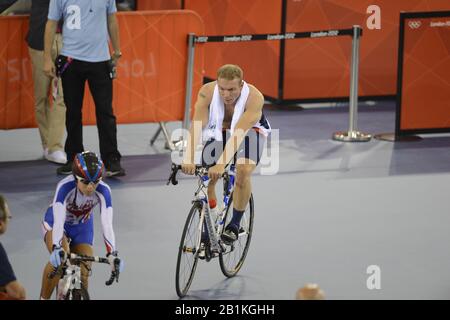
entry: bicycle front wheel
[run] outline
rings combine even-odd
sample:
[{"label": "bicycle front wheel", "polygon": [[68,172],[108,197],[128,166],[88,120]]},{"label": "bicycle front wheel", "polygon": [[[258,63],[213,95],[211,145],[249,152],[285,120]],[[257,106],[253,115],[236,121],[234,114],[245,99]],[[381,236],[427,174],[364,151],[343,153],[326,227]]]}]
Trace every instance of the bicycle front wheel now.
[{"label": "bicycle front wheel", "polygon": [[193,280],[198,260],[198,250],[200,246],[200,234],[199,230],[202,205],[200,202],[195,202],[192,207],[188,215],[182,235],[178,252],[176,271],[176,289],[177,295],[181,298],[186,295]]},{"label": "bicycle front wheel", "polygon": [[[251,195],[246,210],[244,211],[239,232],[239,238],[230,246],[226,246],[226,251],[221,253],[219,256],[220,267],[223,274],[227,277],[233,277],[239,272],[245,260],[250,244],[252,233],[254,217],[254,204],[253,195]],[[232,218],[233,198],[232,194],[224,219],[225,225],[228,225]]]},{"label": "bicycle front wheel", "polygon": [[87,290],[84,286],[83,287],[82,285],[80,289],[72,289],[68,291],[65,297],[65,300],[90,300],[89,294]]}]

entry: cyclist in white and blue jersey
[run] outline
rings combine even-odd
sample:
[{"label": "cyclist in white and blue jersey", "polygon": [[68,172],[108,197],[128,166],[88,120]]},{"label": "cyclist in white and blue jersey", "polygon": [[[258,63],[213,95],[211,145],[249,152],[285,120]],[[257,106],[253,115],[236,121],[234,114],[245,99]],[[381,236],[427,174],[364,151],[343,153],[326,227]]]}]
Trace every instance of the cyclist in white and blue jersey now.
[{"label": "cyclist in white and blue jersey", "polygon": [[[113,211],[110,187],[101,180],[104,172],[104,165],[94,152],[85,151],[75,156],[72,167],[72,175],[63,179],[58,183],[53,201],[46,212],[42,224],[42,228],[45,244],[50,253],[50,260],[45,267],[43,275],[41,291],[41,299],[49,299],[60,277],[49,279],[48,275],[62,263],[62,256],[69,252],[92,256],[94,235],[93,222],[93,210],[97,205],[100,209],[100,213],[107,258],[110,260],[110,265],[114,268],[113,260],[118,257],[115,242],[115,237],[113,227]],[[82,282],[86,289],[88,285],[87,280],[90,266],[82,264]],[[123,267],[123,260],[120,261],[119,273]]]},{"label": "cyclist in white and blue jersey", "polygon": [[[224,173],[226,165],[232,161],[236,162],[236,179],[233,196],[233,211],[232,218],[221,237],[225,244],[231,244],[239,238],[241,220],[247,207],[252,192],[251,177],[262,156],[265,142],[271,131],[271,126],[263,113],[264,95],[254,86],[243,81],[243,71],[238,65],[226,64],[219,68],[217,72],[217,80],[203,85],[199,91],[191,128],[182,165],[182,172],[186,174],[195,174],[195,165],[194,158],[196,147],[202,137],[204,144],[201,161],[203,166],[208,167],[208,174],[210,181],[208,188],[208,198],[211,211],[218,210],[215,189],[217,181]],[[202,241],[205,241],[206,234],[202,233]]]}]

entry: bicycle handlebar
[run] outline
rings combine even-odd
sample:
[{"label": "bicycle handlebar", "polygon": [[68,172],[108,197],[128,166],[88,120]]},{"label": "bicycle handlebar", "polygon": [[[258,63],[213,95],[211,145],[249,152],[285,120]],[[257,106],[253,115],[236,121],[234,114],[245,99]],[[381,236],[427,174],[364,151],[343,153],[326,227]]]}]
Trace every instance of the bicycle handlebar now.
[{"label": "bicycle handlebar", "polygon": [[[178,184],[178,179],[177,181],[176,176],[178,172],[181,168],[183,166],[172,163],[171,170],[171,175],[170,175],[166,185],[169,185],[171,182],[174,186]],[[195,175],[198,176],[207,176],[208,174],[208,168],[200,165],[196,165],[195,170]],[[228,173],[225,171],[222,175],[222,177],[226,176]]]},{"label": "bicycle handlebar", "polygon": [[[60,267],[56,268],[51,272],[49,273],[48,278],[53,279],[59,271],[62,265],[66,263],[69,259],[74,261],[74,263],[87,262],[95,262],[99,263],[110,264],[109,260],[107,258],[96,256],[90,256],[79,254],[71,253],[67,255],[63,252],[60,253],[63,262]],[[105,282],[107,286],[111,285],[114,281],[115,278],[118,283],[119,276],[119,272],[114,270],[119,270],[120,261],[117,257],[114,261],[114,269],[111,273],[110,279]]]}]

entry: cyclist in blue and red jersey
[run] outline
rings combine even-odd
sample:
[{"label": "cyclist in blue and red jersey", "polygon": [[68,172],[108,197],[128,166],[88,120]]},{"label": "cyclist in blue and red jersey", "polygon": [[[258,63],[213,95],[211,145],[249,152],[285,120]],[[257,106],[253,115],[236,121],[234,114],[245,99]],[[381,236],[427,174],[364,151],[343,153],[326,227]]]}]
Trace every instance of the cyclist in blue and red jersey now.
[{"label": "cyclist in blue and red jersey", "polygon": [[[61,264],[64,257],[67,252],[92,256],[94,233],[93,224],[94,220],[93,210],[97,205],[100,209],[101,222],[107,257],[110,261],[112,268],[114,268],[113,260],[118,257],[115,242],[115,237],[113,229],[113,211],[110,187],[102,181],[104,165],[94,152],[86,151],[75,155],[72,167],[72,175],[63,179],[58,183],[53,201],[45,213],[42,225],[45,244],[50,253],[50,260],[45,267],[42,280],[41,299],[49,299],[60,277],[49,279],[48,275]],[[82,264],[82,282],[86,289],[88,285],[87,280],[90,266]],[[121,259],[119,270],[113,270],[120,272],[123,267],[123,263]]]}]

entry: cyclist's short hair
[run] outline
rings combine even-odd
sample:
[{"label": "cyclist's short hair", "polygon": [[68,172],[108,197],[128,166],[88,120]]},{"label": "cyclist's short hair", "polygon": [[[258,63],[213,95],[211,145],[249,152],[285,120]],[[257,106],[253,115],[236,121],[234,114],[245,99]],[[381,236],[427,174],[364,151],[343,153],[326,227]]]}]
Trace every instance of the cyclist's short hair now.
[{"label": "cyclist's short hair", "polygon": [[0,194],[0,221],[5,221],[7,219],[6,206],[6,200],[3,195]]},{"label": "cyclist's short hair", "polygon": [[218,69],[217,74],[217,78],[222,78],[228,80],[233,80],[236,78],[240,79],[238,80],[243,80],[243,71],[238,65],[230,64],[226,64],[224,65]]}]

